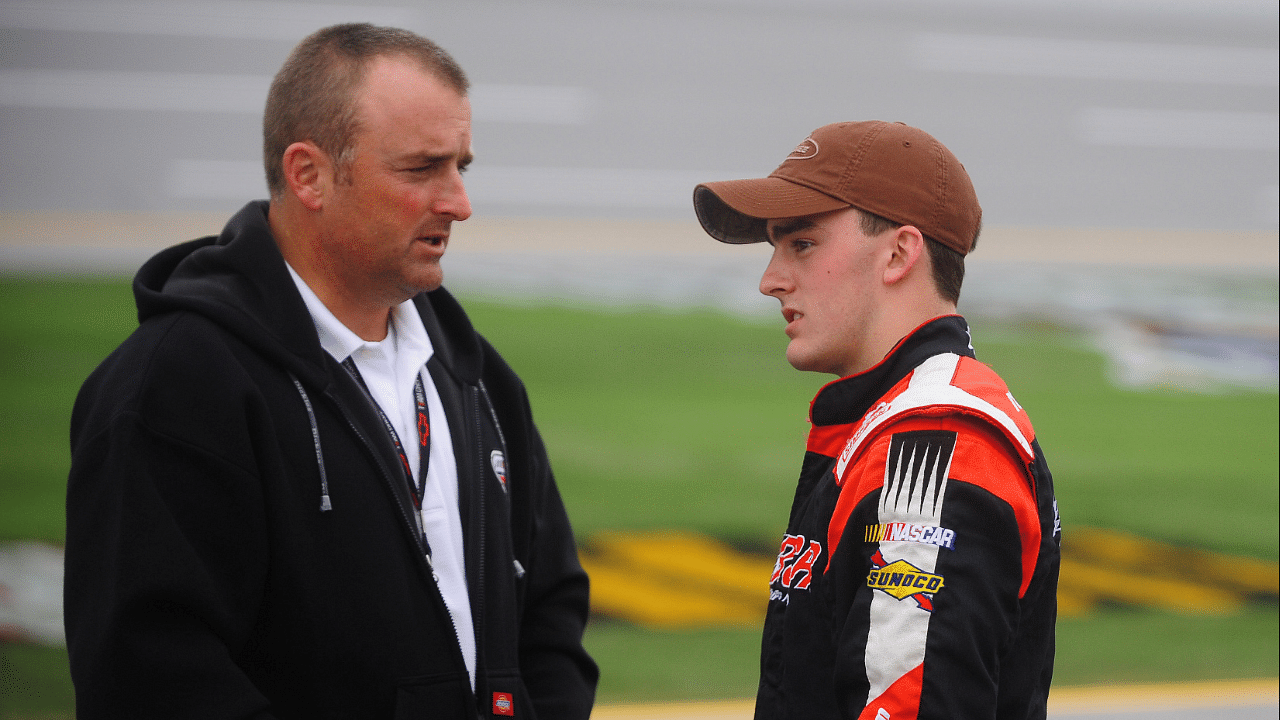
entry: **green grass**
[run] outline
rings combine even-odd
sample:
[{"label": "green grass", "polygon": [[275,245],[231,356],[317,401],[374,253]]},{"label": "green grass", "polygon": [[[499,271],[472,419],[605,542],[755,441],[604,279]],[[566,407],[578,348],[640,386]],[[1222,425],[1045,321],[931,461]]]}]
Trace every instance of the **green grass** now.
[{"label": "green grass", "polygon": [[[470,302],[473,319],[525,379],[575,526],[585,534],[598,529],[688,527],[756,546],[773,547],[783,528],[807,428],[808,401],[829,376],[794,372],[783,359],[786,338],[776,324],[750,323],[707,312],[605,312],[580,308],[522,307]],[[980,358],[1002,374],[1031,416],[1053,472],[1064,523],[1115,528],[1174,543],[1271,559],[1277,558],[1277,406],[1275,393],[1195,394],[1177,391],[1142,392],[1117,388],[1107,381],[1103,358],[1077,334],[1050,327],[1012,327],[975,319],[974,334]]]},{"label": "green grass", "polygon": [[[614,704],[666,700],[704,700],[754,697],[758,678],[760,632],[735,629],[709,629],[678,631],[650,631],[625,624],[593,619],[588,629],[587,648],[603,668],[597,696],[598,702]],[[660,694],[655,693],[654,688],[664,688]]]},{"label": "green grass", "polygon": [[[784,361],[785,337],[776,323],[751,323],[708,311],[611,310],[463,297],[473,319],[526,381],[576,531],[581,538],[603,529],[691,528],[770,552],[784,528],[805,436],[808,401],[828,377],[794,372]],[[1195,394],[1173,391],[1137,392],[1108,384],[1103,359],[1077,335],[1051,327],[1018,327],[974,320],[979,357],[999,371],[1031,414],[1054,473],[1064,524],[1112,527],[1160,540],[1274,560],[1277,556],[1277,399],[1274,393]],[[128,283],[59,280],[33,281],[0,279],[0,539],[62,539],[69,409],[82,379],[135,325]],[[1111,609],[1059,623],[1059,684],[1276,676],[1277,612],[1272,606],[1224,618],[1190,618],[1154,612]],[[759,638],[756,631],[657,632],[593,620],[586,641],[603,668],[601,702],[749,696],[754,690]],[[0,718],[51,712],[46,697],[65,692],[65,654],[58,650],[0,647],[0,674],[28,685],[4,684]],[[20,687],[34,687],[46,699],[28,701]]]},{"label": "green grass", "polygon": [[711,312],[613,312],[571,308],[522,307],[468,302],[476,326],[493,340],[528,385],[535,412],[577,531],[585,535],[598,530],[686,527],[772,549],[783,530],[807,429],[808,400],[825,379],[790,371],[783,356],[786,339],[776,328],[733,321]]},{"label": "green grass", "polygon": [[[1278,657],[1278,616],[1275,607],[1251,608],[1235,617],[1194,617],[1124,609],[1110,609],[1085,617],[1059,620],[1054,685],[1060,687],[1103,684],[1243,679],[1275,677],[1280,673]],[[654,687],[665,689],[659,697],[689,699],[753,698],[758,676],[760,633],[752,630],[710,630],[675,632],[647,631],[619,623],[593,622],[588,631],[588,648],[604,667],[599,693],[601,702],[616,703],[650,701],[655,697]]]},{"label": "green grass", "polygon": [[41,282],[0,280],[0,493],[0,540],[27,538],[60,541],[64,536],[63,506],[66,474],[69,468],[69,423],[72,404],[80,385],[92,369],[137,325],[128,284],[117,281],[90,282],[52,279]]},{"label": "green grass", "polygon": [[975,339],[981,358],[1000,372],[1032,419],[1054,475],[1064,525],[1087,525],[1124,530],[1161,541],[1275,560],[1277,556],[1278,467],[1280,454],[1276,393],[1245,392],[1208,395],[1170,390],[1148,392],[1120,389],[1107,382],[1103,358],[1079,337],[1051,328],[992,328],[992,342],[982,342],[983,324],[975,321]]},{"label": "green grass", "polygon": [[1059,619],[1054,685],[1065,686],[1098,684],[1243,679],[1275,677],[1280,673],[1277,607],[1252,607],[1235,616],[1203,617],[1113,608],[1084,618]]},{"label": "green grass", "polygon": [[72,717],[74,708],[73,689],[68,669],[66,653],[64,649],[30,645],[0,645],[0,718],[7,720],[28,720]]}]

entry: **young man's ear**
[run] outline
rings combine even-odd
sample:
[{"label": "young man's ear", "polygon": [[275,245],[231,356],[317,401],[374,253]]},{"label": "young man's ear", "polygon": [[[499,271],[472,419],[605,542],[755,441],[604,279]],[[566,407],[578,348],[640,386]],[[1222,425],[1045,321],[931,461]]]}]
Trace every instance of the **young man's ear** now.
[{"label": "young man's ear", "polygon": [[304,206],[313,211],[321,209],[332,184],[332,166],[326,153],[309,141],[291,143],[282,155],[282,169],[288,191],[295,195]]},{"label": "young man's ear", "polygon": [[885,269],[883,279],[886,285],[896,284],[908,276],[917,265],[923,266],[920,259],[926,251],[923,235],[916,226],[904,225],[893,231],[890,259]]}]

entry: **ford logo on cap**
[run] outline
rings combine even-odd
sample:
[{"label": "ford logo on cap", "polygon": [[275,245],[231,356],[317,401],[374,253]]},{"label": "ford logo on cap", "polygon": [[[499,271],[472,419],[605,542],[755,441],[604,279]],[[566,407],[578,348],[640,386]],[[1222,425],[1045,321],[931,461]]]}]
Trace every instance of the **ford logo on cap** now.
[{"label": "ford logo on cap", "polygon": [[814,157],[818,152],[818,144],[810,137],[805,139],[802,143],[798,145],[786,159],[788,160],[797,159],[808,159]]}]

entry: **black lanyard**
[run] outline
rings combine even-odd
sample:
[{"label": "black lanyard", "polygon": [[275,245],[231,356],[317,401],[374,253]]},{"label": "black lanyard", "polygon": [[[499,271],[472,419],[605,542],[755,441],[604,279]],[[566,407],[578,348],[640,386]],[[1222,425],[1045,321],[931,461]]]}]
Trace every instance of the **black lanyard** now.
[{"label": "black lanyard", "polygon": [[349,356],[341,363],[359,383],[372,402],[373,406],[382,420],[401,460],[403,472],[411,490],[415,508],[420,511],[426,483],[430,457],[430,426],[425,391],[420,370],[417,374],[414,389],[414,396],[416,415],[416,427],[420,452],[419,463],[419,480],[415,483],[407,455],[399,437],[388,417],[373,397],[367,385],[352,358]]}]

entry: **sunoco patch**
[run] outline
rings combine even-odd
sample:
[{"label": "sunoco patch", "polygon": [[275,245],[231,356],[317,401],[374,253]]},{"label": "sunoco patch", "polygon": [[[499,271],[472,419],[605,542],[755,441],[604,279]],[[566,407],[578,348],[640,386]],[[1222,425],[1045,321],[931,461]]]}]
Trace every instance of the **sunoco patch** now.
[{"label": "sunoco patch", "polygon": [[883,564],[883,559],[877,551],[875,561],[867,579],[868,588],[882,591],[900,601],[912,597],[923,610],[933,612],[932,598],[945,585],[943,576],[926,572],[906,561],[900,560],[887,564]]}]

